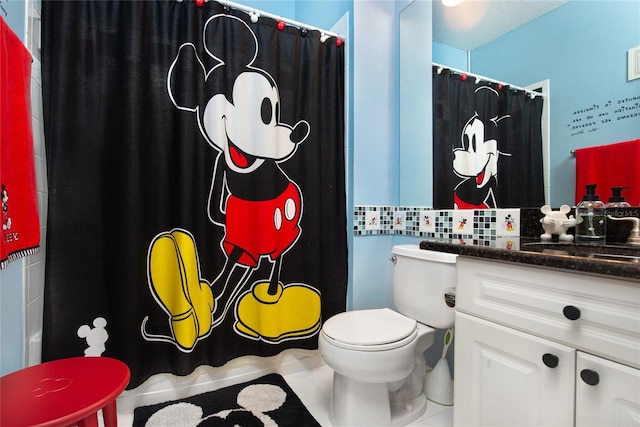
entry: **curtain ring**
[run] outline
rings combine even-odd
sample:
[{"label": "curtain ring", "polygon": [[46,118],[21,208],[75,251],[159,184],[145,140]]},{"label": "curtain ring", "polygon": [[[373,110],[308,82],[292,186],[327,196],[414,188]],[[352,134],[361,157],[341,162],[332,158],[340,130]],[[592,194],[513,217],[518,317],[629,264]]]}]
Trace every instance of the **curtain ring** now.
[{"label": "curtain ring", "polygon": [[257,13],[255,9],[249,14],[250,16],[251,22],[256,23],[258,22],[260,16],[259,13]]}]

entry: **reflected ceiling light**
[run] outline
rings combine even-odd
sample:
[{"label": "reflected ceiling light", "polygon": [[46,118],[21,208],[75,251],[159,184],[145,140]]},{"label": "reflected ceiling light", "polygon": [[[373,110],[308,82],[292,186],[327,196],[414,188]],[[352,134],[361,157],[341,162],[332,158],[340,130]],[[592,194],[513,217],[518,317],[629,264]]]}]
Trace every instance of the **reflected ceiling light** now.
[{"label": "reflected ceiling light", "polygon": [[464,1],[462,0],[442,0],[442,4],[445,6],[449,7],[453,7],[458,5]]}]

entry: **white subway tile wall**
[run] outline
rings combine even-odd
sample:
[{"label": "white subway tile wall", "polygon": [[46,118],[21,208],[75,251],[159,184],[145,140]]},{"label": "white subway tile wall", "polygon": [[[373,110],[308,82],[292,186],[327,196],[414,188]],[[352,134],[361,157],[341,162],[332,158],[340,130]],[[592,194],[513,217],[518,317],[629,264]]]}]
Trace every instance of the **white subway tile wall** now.
[{"label": "white subway tile wall", "polygon": [[41,362],[41,336],[43,316],[43,309],[45,265],[45,245],[47,217],[47,179],[46,156],[44,138],[41,61],[41,2],[37,0],[29,0],[25,2],[26,30],[24,41],[32,56],[31,95],[32,122],[34,146],[34,157],[40,221],[41,239],[39,252],[22,259],[23,267],[23,278],[24,300],[23,314],[24,318],[24,335],[23,339],[24,349],[24,366],[30,366]]}]

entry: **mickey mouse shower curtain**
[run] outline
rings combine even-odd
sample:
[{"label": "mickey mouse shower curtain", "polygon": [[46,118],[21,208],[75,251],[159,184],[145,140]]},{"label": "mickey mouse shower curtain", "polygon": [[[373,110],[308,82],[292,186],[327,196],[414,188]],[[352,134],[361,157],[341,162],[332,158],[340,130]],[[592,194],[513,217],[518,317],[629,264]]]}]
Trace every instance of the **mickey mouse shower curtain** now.
[{"label": "mickey mouse shower curtain", "polygon": [[87,1],[79,2],[43,2],[43,82],[49,195],[43,348],[43,360],[82,355],[105,355],[123,360],[132,370],[130,389],[157,372],[187,375],[200,365],[219,366],[241,355],[271,356],[289,348],[317,349],[317,335],[324,319],[345,310],[347,269],[344,142],[344,46],[334,37],[321,43],[319,31],[302,31],[262,16],[255,24],[247,14],[210,1],[200,8],[193,2],[159,1]]},{"label": "mickey mouse shower curtain", "polygon": [[433,67],[433,185],[435,209],[479,209],[525,207],[541,207],[544,203],[544,193],[541,122],[543,101],[541,96],[530,97],[526,92],[495,83],[480,81],[440,67]]}]

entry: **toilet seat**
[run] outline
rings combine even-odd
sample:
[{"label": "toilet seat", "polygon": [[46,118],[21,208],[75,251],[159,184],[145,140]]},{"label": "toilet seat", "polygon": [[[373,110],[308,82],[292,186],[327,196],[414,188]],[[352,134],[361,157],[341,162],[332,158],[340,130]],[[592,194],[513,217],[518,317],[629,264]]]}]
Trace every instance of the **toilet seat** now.
[{"label": "toilet seat", "polygon": [[381,351],[395,349],[406,345],[413,341],[418,335],[418,326],[416,321],[387,308],[382,309],[358,310],[341,313],[332,317],[325,322],[322,329],[323,336],[333,345],[346,349],[362,351]]}]

